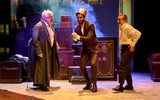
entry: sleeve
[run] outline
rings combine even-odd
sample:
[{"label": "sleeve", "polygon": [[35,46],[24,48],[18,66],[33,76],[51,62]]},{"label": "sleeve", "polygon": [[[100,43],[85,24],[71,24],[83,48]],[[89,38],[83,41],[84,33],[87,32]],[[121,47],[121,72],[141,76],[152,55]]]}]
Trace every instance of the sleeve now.
[{"label": "sleeve", "polygon": [[38,55],[43,54],[41,47],[41,46],[40,43],[41,45],[40,41],[38,33],[39,35],[39,27],[37,26],[36,25],[33,29],[32,36],[33,42],[35,46],[37,56]]},{"label": "sleeve", "polygon": [[[74,44],[75,43],[78,43],[78,40],[77,39],[73,39]],[[76,29],[77,25],[76,27],[75,25],[74,32],[78,33]],[[77,33],[77,35],[78,35],[78,34]]]},{"label": "sleeve", "polygon": [[131,26],[128,30],[129,32],[129,36],[131,40],[131,44],[129,45],[134,46],[135,46],[137,42],[141,35],[141,32],[138,30],[132,27]]},{"label": "sleeve", "polygon": [[80,41],[85,42],[89,42],[93,40],[93,38],[91,37],[93,37],[95,33],[94,34],[95,30],[94,25],[92,24],[88,27],[88,31],[87,36],[80,36]]}]

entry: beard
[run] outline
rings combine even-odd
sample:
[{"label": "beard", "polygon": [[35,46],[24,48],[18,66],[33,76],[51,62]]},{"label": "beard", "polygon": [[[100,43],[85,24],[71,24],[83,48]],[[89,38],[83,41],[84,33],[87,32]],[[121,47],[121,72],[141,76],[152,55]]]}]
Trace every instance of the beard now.
[{"label": "beard", "polygon": [[78,20],[78,22],[81,26],[84,22],[84,20]]}]

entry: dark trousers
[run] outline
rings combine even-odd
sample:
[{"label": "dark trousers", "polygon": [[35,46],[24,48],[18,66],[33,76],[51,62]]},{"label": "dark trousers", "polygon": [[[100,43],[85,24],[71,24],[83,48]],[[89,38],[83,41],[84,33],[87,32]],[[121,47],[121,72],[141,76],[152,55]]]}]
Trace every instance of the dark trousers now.
[{"label": "dark trousers", "polygon": [[119,67],[119,82],[120,84],[124,84],[125,81],[125,79],[128,85],[132,85],[133,81],[132,83],[131,67],[130,64],[135,53],[135,50],[134,52],[130,52],[130,49],[128,45],[122,45],[121,54],[121,59]]},{"label": "dark trousers", "polygon": [[[89,51],[82,51],[81,55],[80,64],[80,68],[83,75],[87,82],[87,83],[91,83],[96,84],[97,80],[97,64],[98,54],[97,53],[93,53]],[[90,79],[87,72],[86,67],[87,63],[90,58],[91,68],[91,81]]]}]

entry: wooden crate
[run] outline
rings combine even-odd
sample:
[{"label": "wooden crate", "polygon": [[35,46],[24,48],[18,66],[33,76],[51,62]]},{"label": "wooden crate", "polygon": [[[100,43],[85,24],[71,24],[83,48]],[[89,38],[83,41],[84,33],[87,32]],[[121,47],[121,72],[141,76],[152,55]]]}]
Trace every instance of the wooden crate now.
[{"label": "wooden crate", "polygon": [[60,79],[64,80],[68,80],[68,67],[72,65],[73,65],[73,55],[74,51],[58,51],[59,56],[60,68]]},{"label": "wooden crate", "polygon": [[14,62],[8,61],[3,61],[5,62],[0,62],[0,83],[18,83],[22,82],[22,74],[21,73],[22,69],[22,65],[23,64]]}]

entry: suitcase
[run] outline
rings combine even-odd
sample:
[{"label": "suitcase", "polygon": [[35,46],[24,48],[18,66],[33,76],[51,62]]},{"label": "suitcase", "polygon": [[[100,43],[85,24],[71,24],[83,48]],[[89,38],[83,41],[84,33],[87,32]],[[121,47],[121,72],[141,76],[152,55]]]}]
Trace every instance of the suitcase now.
[{"label": "suitcase", "polygon": [[3,61],[5,62],[0,62],[0,83],[21,83],[22,81],[22,73],[21,75],[22,71],[21,73],[22,65],[23,64],[19,63],[10,61]]},{"label": "suitcase", "polygon": [[73,84],[85,84],[86,82],[85,78],[82,76],[72,76],[70,82]]},{"label": "suitcase", "polygon": [[[74,83],[78,84],[76,83],[82,83],[86,82],[86,81],[83,76],[80,69],[80,66],[69,66],[69,73],[68,78],[69,82]],[[90,66],[86,66],[86,67],[89,77],[91,77],[91,67]]]}]

